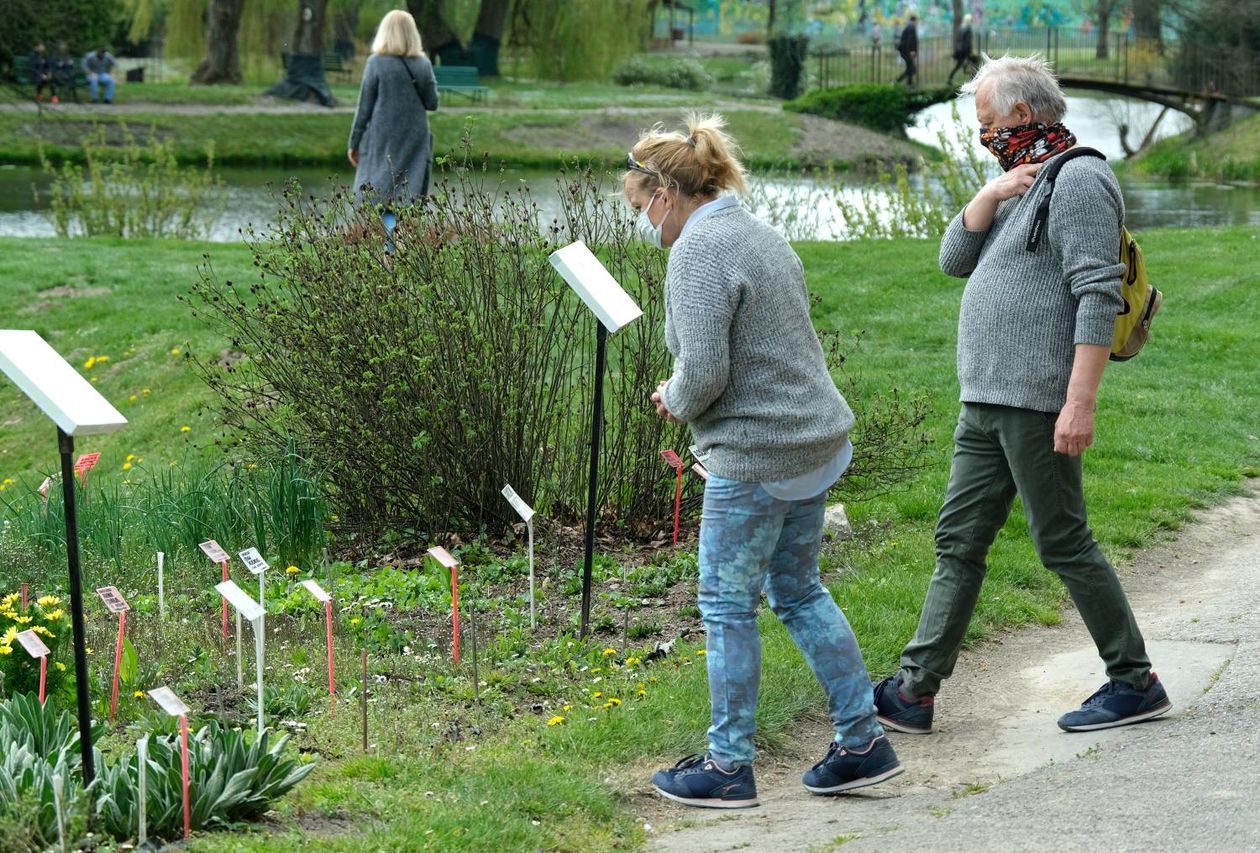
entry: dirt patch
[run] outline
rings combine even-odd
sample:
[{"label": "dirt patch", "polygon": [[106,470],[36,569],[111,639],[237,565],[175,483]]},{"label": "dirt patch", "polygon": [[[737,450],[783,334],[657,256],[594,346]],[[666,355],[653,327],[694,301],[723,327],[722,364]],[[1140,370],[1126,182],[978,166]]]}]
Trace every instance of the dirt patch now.
[{"label": "dirt patch", "polygon": [[799,115],[802,131],[791,152],[804,166],[823,167],[829,164],[849,163],[857,170],[875,171],[895,163],[912,164],[919,159],[917,151],[907,142],[854,125],[806,114]]},{"label": "dirt patch", "polygon": [[38,293],[38,300],[20,309],[19,314],[26,315],[45,312],[57,306],[62,302],[69,299],[97,297],[111,293],[111,289],[107,287],[78,287],[70,285],[62,285],[43,290]]}]

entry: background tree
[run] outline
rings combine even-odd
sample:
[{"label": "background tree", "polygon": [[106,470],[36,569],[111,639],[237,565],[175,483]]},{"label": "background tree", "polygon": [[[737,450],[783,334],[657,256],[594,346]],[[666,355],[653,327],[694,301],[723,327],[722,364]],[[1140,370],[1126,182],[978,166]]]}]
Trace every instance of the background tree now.
[{"label": "background tree", "polygon": [[117,28],[123,10],[117,0],[4,0],[0,5],[0,67],[7,66],[15,56],[27,56],[36,42],[42,40],[51,52],[60,40],[66,40],[72,55],[76,60],[91,47],[108,46]]},{"label": "background tree", "polygon": [[511,5],[510,0],[482,0],[470,45],[479,73],[485,76],[500,76],[498,60]]},{"label": "background tree", "polygon": [[269,90],[269,94],[289,99],[306,100],[312,96],[325,106],[333,106],[335,102],[326,82],[323,69],[324,35],[327,22],[327,12],[328,0],[298,0],[298,18],[288,47],[285,79]]},{"label": "background tree", "polygon": [[243,79],[241,69],[238,37],[245,0],[211,0],[206,16],[205,56],[191,76],[190,82],[194,84],[241,83]]},{"label": "background tree", "polygon": [[415,19],[420,33],[426,54],[433,60],[441,64],[456,65],[465,65],[470,64],[468,53],[455,29],[452,25],[449,10],[444,0],[407,0],[408,9]]},{"label": "background tree", "polygon": [[1152,45],[1161,53],[1163,49],[1162,36],[1162,0],[1133,0],[1134,30],[1138,42]]}]

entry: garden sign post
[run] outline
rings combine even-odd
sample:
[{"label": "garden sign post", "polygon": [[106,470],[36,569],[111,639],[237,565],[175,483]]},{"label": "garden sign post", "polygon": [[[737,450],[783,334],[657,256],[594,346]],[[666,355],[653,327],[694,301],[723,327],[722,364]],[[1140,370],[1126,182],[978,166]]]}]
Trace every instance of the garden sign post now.
[{"label": "garden sign post", "polygon": [[677,453],[672,448],[660,452],[661,456],[676,474],[676,489],[674,505],[674,515],[673,546],[678,544],[680,529],[680,515],[684,470],[684,463]]},{"label": "garden sign post", "polygon": [[333,629],[332,596],[320,586],[318,582],[313,579],[302,580],[302,586],[316,598],[316,600],[324,603],[326,626],[328,678],[330,701],[335,697],[334,658],[333,651]]},{"label": "garden sign post", "polygon": [[510,484],[505,484],[502,493],[509,503],[527,526],[528,542],[529,586],[529,595],[531,626],[531,630],[536,629],[535,600],[534,533],[532,520],[536,512],[519,497]]},{"label": "garden sign post", "polygon": [[440,565],[449,570],[451,578],[452,610],[452,656],[454,665],[458,666],[460,654],[459,619],[458,577],[458,567],[459,563],[444,547],[437,546],[427,549],[428,555],[434,558]]},{"label": "garden sign post", "polygon": [[259,596],[258,603],[262,612],[257,630],[265,632],[265,571],[269,569],[269,565],[256,548],[250,548],[239,552],[239,556],[251,573],[257,576],[259,584]]},{"label": "garden sign post", "polygon": [[607,334],[613,333],[642,315],[642,311],[583,242],[579,240],[551,254],[550,262],[597,318],[596,359],[595,363],[587,514],[585,535],[581,611],[580,636],[584,638],[588,635],[593,567],[594,532],[597,510],[599,448],[603,422],[603,380],[605,367]]},{"label": "garden sign post", "polygon": [[74,437],[112,432],[126,425],[127,421],[95,388],[33,330],[0,330],[0,370],[56,424],[61,465],[72,618],[78,718],[84,786],[90,785],[95,775],[91,732],[92,726],[89,696],[89,676],[84,635],[83,602],[75,502]]},{"label": "garden sign post", "polygon": [[187,718],[189,709],[170,688],[165,686],[150,690],[149,695],[167,714],[178,718],[180,722],[181,754],[182,798],[185,840],[191,836],[191,816],[189,786],[189,752],[188,741],[189,735]]},{"label": "garden sign post", "polygon": [[115,653],[110,710],[110,719],[111,723],[115,720],[118,700],[120,668],[122,659],[126,620],[126,615],[130,607],[116,587],[108,586],[97,588],[96,592],[111,613],[116,613],[119,618],[119,622]]},{"label": "garden sign post", "polygon": [[[211,562],[218,563],[221,567],[221,582],[229,581],[229,571],[228,566],[229,556],[216,540],[211,539],[199,544],[199,547]],[[222,638],[226,642],[228,635],[228,621],[227,602],[223,601],[221,609],[221,624]]]},{"label": "garden sign post", "polygon": [[40,669],[38,698],[41,705],[44,704],[46,693],[47,658],[51,651],[32,628],[17,634],[16,638],[31,657],[39,661]]},{"label": "garden sign post", "polygon": [[[238,616],[250,622],[254,630],[256,651],[257,726],[258,734],[262,733],[264,721],[264,690],[263,679],[264,661],[263,611],[262,607],[233,581],[229,580],[215,586],[217,592],[236,609]],[[240,658],[238,654],[238,669]]]}]

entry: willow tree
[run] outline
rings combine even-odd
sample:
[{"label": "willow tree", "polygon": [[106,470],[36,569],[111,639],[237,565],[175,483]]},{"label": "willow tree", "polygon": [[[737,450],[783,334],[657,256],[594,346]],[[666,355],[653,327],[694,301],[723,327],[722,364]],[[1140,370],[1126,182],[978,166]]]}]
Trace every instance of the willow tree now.
[{"label": "willow tree", "polygon": [[327,23],[328,0],[298,0],[298,16],[292,37],[286,48],[285,78],[267,93],[288,99],[303,100],[313,97],[325,106],[333,106],[335,102],[326,81],[323,68],[324,36]]},{"label": "willow tree", "polygon": [[241,84],[242,78],[238,37],[245,0],[210,0],[209,7],[206,11],[205,44],[205,55],[190,78],[190,83],[207,85],[221,83]]}]

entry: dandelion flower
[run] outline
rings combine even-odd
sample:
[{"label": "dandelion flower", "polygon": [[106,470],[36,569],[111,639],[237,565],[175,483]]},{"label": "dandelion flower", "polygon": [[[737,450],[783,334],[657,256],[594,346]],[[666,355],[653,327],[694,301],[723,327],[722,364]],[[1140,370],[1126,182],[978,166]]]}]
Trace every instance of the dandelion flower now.
[{"label": "dandelion flower", "polygon": [[570,712],[573,708],[573,705],[569,704],[564,704],[562,710],[566,712]]},{"label": "dandelion flower", "polygon": [[132,394],[128,397],[130,402],[135,402],[138,400],[138,396],[136,394]]},{"label": "dandelion flower", "polygon": [[130,453],[125,456],[125,461],[129,462],[133,460],[137,459],[136,454]]},{"label": "dandelion flower", "polygon": [[93,368],[97,361],[97,358],[94,356],[90,356],[84,363],[84,368],[89,370]]},{"label": "dandelion flower", "polygon": [[100,355],[95,357],[97,363],[106,363],[110,361],[110,357],[107,355]]},{"label": "dandelion flower", "polygon": [[603,654],[606,656],[616,655],[616,649],[610,647],[603,650]]},{"label": "dandelion flower", "polygon": [[179,428],[181,433],[187,433],[191,431],[191,427],[188,425],[183,425]]},{"label": "dandelion flower", "polygon": [[349,622],[352,626],[358,626],[362,621],[360,617],[355,616],[350,619]]},{"label": "dandelion flower", "polygon": [[179,356],[182,351],[180,347],[174,347],[169,351],[171,356]]},{"label": "dandelion flower", "polygon": [[553,727],[559,725],[564,724],[566,720],[565,716],[558,715],[554,715],[547,720],[547,727]]},{"label": "dandelion flower", "polygon": [[289,565],[285,570],[286,574],[291,575],[297,575],[300,571],[299,567],[293,565]]},{"label": "dandelion flower", "polygon": [[66,671],[67,667],[63,662],[58,661],[53,664],[57,670],[62,672]]},{"label": "dandelion flower", "polygon": [[637,665],[641,662],[639,657],[632,656],[627,658],[624,662],[626,666],[633,666]]},{"label": "dandelion flower", "polygon": [[147,388],[142,388],[142,392],[141,392],[143,396],[149,396],[151,393],[151,389]]},{"label": "dandelion flower", "polygon": [[646,690],[642,688],[638,690],[636,695],[640,698],[645,698],[648,694]]},{"label": "dandelion flower", "polygon": [[125,462],[122,467],[122,471],[127,471],[131,470],[133,466],[131,462]]},{"label": "dandelion flower", "polygon": [[133,698],[144,698],[146,694],[141,690],[136,690],[133,694]]},{"label": "dandelion flower", "polygon": [[620,706],[623,702],[618,698],[614,697],[610,697],[607,703],[608,705],[613,707]]},{"label": "dandelion flower", "polygon": [[604,694],[600,691],[595,691],[592,695],[593,699],[598,699],[602,698]]},{"label": "dandelion flower", "polygon": [[708,652],[704,649],[700,649],[695,652],[696,656],[705,656]]}]

